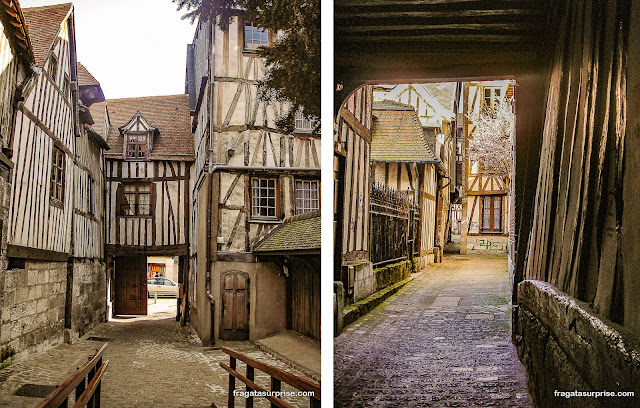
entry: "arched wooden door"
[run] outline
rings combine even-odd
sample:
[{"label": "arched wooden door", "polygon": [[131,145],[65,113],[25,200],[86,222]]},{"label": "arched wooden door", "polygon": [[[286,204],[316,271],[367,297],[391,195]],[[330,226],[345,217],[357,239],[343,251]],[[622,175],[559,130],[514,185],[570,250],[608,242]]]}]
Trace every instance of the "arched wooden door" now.
[{"label": "arched wooden door", "polygon": [[249,273],[240,271],[227,271],[222,274],[222,280],[221,284],[222,292],[222,309],[221,338],[224,340],[249,340]]}]

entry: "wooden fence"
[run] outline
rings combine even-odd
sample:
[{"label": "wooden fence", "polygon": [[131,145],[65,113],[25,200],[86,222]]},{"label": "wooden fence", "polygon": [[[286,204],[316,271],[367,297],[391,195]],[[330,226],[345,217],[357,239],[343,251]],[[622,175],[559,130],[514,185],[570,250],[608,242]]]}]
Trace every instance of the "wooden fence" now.
[{"label": "wooden fence", "polygon": [[101,380],[109,361],[103,361],[103,355],[108,343],[105,343],[94,355],[90,356],[89,360],[42,401],[36,408],[55,408],[68,407],[69,399],[70,395],[75,391],[75,402],[73,406],[75,408],[87,407],[96,408],[100,408],[101,386]]},{"label": "wooden fence", "polygon": [[[229,366],[223,363],[218,364],[229,373],[228,396],[228,408],[235,408],[235,395],[237,392],[235,386],[236,378],[246,385],[245,392],[250,393],[254,392],[270,401],[271,407],[290,408],[291,406],[281,399],[278,395],[282,392],[281,383],[285,382],[296,389],[309,395],[311,408],[320,408],[320,385],[286,372],[275,367],[251,358],[243,354],[225,347],[221,347],[221,350],[230,356]],[[270,376],[270,389],[268,390],[254,382],[255,378],[255,370],[260,371]],[[237,360],[243,361],[246,365],[246,374],[244,375],[237,371]],[[245,398],[245,407],[253,407],[253,396],[247,394]]]},{"label": "wooden fence", "polygon": [[374,183],[371,188],[370,201],[370,259],[374,267],[411,258],[419,255],[419,245],[418,237],[420,222],[420,215],[419,206],[411,191],[399,191],[380,183]]}]

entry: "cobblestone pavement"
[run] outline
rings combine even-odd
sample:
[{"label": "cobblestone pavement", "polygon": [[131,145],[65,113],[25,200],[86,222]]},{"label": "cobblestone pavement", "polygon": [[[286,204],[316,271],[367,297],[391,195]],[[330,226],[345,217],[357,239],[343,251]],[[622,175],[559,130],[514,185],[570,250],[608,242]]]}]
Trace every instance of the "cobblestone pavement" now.
[{"label": "cobblestone pavement", "polygon": [[424,272],[395,295],[347,328],[334,342],[335,407],[468,407],[472,406],[531,407],[532,403],[526,387],[526,373],[511,342],[510,288],[506,256],[466,256],[457,255],[445,257],[444,263],[427,267]]},{"label": "cobblestone pavement", "polygon": [[[193,332],[162,313],[151,318],[117,319],[100,325],[72,345],[62,344],[47,352],[37,354],[0,371],[0,406],[17,407],[34,407],[41,399],[14,395],[17,389],[24,384],[59,384],[87,359],[104,342],[87,340],[88,336],[107,338],[109,343],[105,356],[110,362],[103,378],[102,395],[102,407],[211,407],[213,402],[216,407],[227,407],[228,374],[217,363],[230,361],[227,355],[218,350],[203,348]],[[270,357],[248,342],[228,342],[227,346],[297,375],[302,375]],[[309,398],[288,398],[284,399],[294,406],[309,407]],[[256,383],[269,388],[269,377],[256,371]],[[263,398],[255,398],[255,407],[269,407],[268,401]],[[236,398],[236,406],[244,406],[241,396]],[[245,365],[238,362],[238,370],[244,374]],[[240,382],[236,381],[237,390],[241,391]],[[283,390],[292,390],[283,383]]]}]

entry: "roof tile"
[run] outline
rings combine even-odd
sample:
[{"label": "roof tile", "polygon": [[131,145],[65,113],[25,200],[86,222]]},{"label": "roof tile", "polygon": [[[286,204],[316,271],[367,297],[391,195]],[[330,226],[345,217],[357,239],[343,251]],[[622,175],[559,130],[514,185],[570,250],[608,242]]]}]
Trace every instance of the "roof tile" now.
[{"label": "roof tile", "polygon": [[56,5],[28,8],[23,8],[23,13],[28,29],[35,60],[34,61],[36,66],[42,67],[49,50],[60,30],[62,24],[73,7],[72,3],[65,3]]},{"label": "roof tile", "polygon": [[373,103],[373,114],[375,118],[372,131],[371,156],[372,160],[398,162],[434,162],[439,161],[429,147],[427,142],[419,119],[412,106],[388,100]]},{"label": "roof tile", "polygon": [[320,250],[321,246],[321,221],[320,210],[287,218],[282,224],[276,227],[264,238],[255,247],[254,252],[260,253],[271,252],[306,251]]},{"label": "roof tile", "polygon": [[110,157],[123,156],[123,137],[120,133],[119,128],[128,124],[138,110],[149,124],[157,129],[159,134],[154,137],[151,158],[185,160],[193,160],[194,152],[194,144],[190,126],[190,116],[188,100],[188,95],[184,94],[177,95],[140,97],[107,100],[110,127],[107,141],[111,149],[106,156]]}]

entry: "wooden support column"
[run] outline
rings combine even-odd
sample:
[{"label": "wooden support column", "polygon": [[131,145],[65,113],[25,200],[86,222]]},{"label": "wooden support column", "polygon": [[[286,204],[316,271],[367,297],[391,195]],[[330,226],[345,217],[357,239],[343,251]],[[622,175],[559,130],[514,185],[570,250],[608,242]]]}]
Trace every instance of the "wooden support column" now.
[{"label": "wooden support column", "polygon": [[548,87],[546,75],[531,75],[516,78],[515,102],[516,106],[515,168],[515,180],[511,181],[511,191],[515,193],[515,222],[515,248],[511,249],[514,262],[513,279],[514,288],[513,293],[513,303],[517,302],[515,287],[523,278],[526,256],[526,251],[532,224],[538,177],[546,103],[546,91]]},{"label": "wooden support column", "polygon": [[640,74],[636,68],[640,62],[640,0],[632,0],[631,7],[628,41],[627,74],[627,117],[624,153],[623,209],[621,235],[621,242],[623,281],[624,325],[632,330],[640,331],[640,299],[637,295],[640,291],[640,253],[637,247],[640,242],[640,201],[637,196],[640,189],[640,143]]}]

